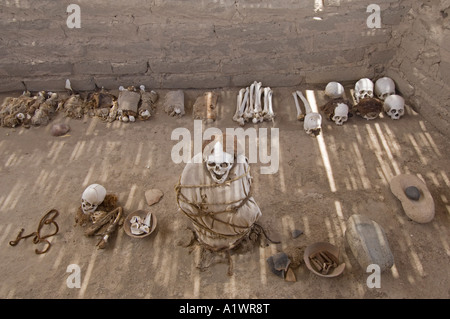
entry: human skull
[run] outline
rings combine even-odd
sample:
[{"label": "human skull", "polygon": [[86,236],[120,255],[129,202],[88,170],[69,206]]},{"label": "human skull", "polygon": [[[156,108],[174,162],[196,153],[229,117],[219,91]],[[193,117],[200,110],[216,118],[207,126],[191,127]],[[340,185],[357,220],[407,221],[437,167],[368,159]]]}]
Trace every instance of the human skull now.
[{"label": "human skull", "polygon": [[336,107],[334,111],[334,115],[332,119],[336,124],[337,125],[343,125],[348,119],[348,113],[349,109],[347,104],[343,103],[339,103]]},{"label": "human skull", "polygon": [[220,184],[224,183],[228,177],[229,173],[232,168],[234,164],[234,155],[223,151],[223,147],[221,142],[217,142],[214,146],[212,154],[206,156],[206,162],[205,160],[206,167],[210,174],[212,179],[217,183]]},{"label": "human skull", "polygon": [[92,184],[86,188],[82,195],[82,206],[81,204],[82,209],[85,214],[90,214],[94,212],[100,204],[104,201],[106,194],[106,190],[102,185],[96,184]]},{"label": "human skull", "polygon": [[329,97],[334,99],[337,98],[342,97],[344,93],[344,88],[341,83],[335,82],[329,82],[326,87],[325,90],[325,94]]},{"label": "human skull", "polygon": [[387,115],[391,117],[391,119],[396,120],[400,119],[404,114],[404,105],[405,103],[403,97],[394,94],[387,97],[384,102],[384,111],[385,111]]},{"label": "human skull", "polygon": [[385,77],[378,79],[375,84],[375,93],[380,100],[384,100],[389,96],[395,94],[395,84],[394,82],[391,78]]},{"label": "human skull", "polygon": [[307,134],[312,136],[316,136],[320,134],[321,130],[322,118],[320,114],[318,113],[307,113],[304,119],[304,129]]},{"label": "human skull", "polygon": [[373,83],[370,79],[366,78],[361,78],[355,85],[355,98],[358,104],[361,99],[368,98],[373,98],[374,94],[374,85]]}]

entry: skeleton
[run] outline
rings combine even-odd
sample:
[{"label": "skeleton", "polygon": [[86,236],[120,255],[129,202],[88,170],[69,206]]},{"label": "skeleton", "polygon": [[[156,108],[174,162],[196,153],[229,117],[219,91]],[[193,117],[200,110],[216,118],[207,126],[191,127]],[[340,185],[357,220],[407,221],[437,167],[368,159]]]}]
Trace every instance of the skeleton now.
[{"label": "skeleton", "polygon": [[312,111],[311,107],[308,101],[303,95],[301,91],[296,91],[293,95],[295,100],[298,113],[297,118],[301,117],[300,107],[298,103],[297,96],[301,99],[304,104],[305,108],[306,115],[304,117],[304,129],[307,134],[314,137],[320,134],[321,130],[322,118],[320,114]]},{"label": "skeleton", "polygon": [[377,97],[381,100],[385,100],[388,96],[395,94],[395,85],[394,81],[390,78],[386,77],[382,77],[375,82],[375,93]]},{"label": "skeleton", "polygon": [[84,191],[82,195],[81,204],[82,202],[81,207],[84,214],[92,214],[97,208],[104,200],[106,195],[106,190],[102,185],[96,184],[90,184]]},{"label": "skeleton", "polygon": [[383,107],[386,113],[391,119],[396,120],[400,119],[404,114],[404,107],[405,103],[404,98],[399,95],[397,95],[393,94],[395,95],[390,95],[385,99]]},{"label": "skeleton", "polygon": [[330,101],[323,105],[321,109],[326,116],[326,117],[340,126],[344,124],[348,119],[351,114],[349,114],[349,110],[350,102],[342,98],[338,98]]},{"label": "skeleton", "polygon": [[344,88],[341,83],[335,82],[329,82],[326,86],[325,90],[325,94],[329,97],[333,99],[339,98],[343,97],[344,93]]},{"label": "skeleton", "polygon": [[356,103],[359,103],[362,99],[369,98],[373,98],[374,96],[374,86],[373,82],[369,79],[367,78],[361,78],[355,85],[355,92],[354,92]]}]

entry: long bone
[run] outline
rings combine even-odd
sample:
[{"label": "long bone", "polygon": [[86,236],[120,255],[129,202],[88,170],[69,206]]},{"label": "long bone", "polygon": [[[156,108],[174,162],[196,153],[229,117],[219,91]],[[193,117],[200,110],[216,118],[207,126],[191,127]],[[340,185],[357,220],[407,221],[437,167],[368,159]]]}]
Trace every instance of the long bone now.
[{"label": "long bone", "polygon": [[274,116],[275,118],[275,113],[273,112],[272,97],[273,93],[272,89],[269,88],[268,93],[268,106],[269,112],[267,116],[265,118],[268,120],[273,120]]},{"label": "long bone", "polygon": [[301,121],[304,120],[305,115],[304,114],[303,115],[299,104],[297,92],[293,92],[292,94],[294,98],[296,108],[297,112],[297,120]]},{"label": "long bone", "polygon": [[254,110],[254,114],[253,123],[255,124],[264,120],[262,116],[261,97],[261,96],[263,92],[262,88],[262,84],[261,82],[257,82],[256,84],[255,82],[255,91]]},{"label": "long bone", "polygon": [[250,86],[249,93],[249,102],[247,106],[243,115],[245,121],[251,120],[249,119],[253,118],[254,113],[253,109],[254,101],[254,97],[255,87],[256,81]]},{"label": "long bone", "polygon": [[236,109],[235,113],[233,117],[233,120],[236,121],[238,120],[239,114],[241,107],[244,96],[246,89],[244,88],[240,90],[237,97],[237,102]]},{"label": "long bone", "polygon": [[245,124],[245,120],[243,116],[244,116],[245,108],[248,108],[249,93],[249,89],[248,87],[244,89],[245,91],[239,111],[239,112],[235,120],[240,126],[244,126]]}]

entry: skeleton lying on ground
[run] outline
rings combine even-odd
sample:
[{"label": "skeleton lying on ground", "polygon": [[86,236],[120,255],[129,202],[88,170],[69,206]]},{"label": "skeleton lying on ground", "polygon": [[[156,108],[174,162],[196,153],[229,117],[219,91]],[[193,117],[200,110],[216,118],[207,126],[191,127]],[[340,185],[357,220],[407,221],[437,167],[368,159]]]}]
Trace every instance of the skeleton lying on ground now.
[{"label": "skeleton lying on ground", "polygon": [[102,185],[96,184],[90,184],[82,194],[81,205],[78,209],[75,220],[78,225],[86,227],[85,234],[87,236],[100,236],[101,238],[96,246],[100,249],[104,249],[107,245],[110,237],[123,223],[123,208],[117,205],[117,196],[112,194],[107,194],[105,189]]},{"label": "skeleton lying on ground", "polygon": [[270,87],[263,88],[261,82],[254,81],[249,87],[242,89],[238,92],[236,110],[232,120],[236,121],[240,126],[244,126],[246,122],[251,122],[255,124],[265,121],[271,121],[275,116],[272,104],[272,95],[273,93]]}]

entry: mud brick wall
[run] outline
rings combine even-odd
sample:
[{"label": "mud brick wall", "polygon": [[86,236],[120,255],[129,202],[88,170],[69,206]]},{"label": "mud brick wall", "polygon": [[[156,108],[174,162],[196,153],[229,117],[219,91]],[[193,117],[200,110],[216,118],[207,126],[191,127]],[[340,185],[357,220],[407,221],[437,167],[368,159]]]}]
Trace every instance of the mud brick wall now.
[{"label": "mud brick wall", "polygon": [[386,68],[386,74],[394,80],[403,96],[407,99],[411,106],[446,135],[450,135],[450,16],[450,1],[427,0],[411,2],[412,6],[403,19],[401,23],[393,28],[390,47],[396,48],[396,53],[394,57]]},{"label": "mud brick wall", "polygon": [[[393,29],[400,23],[409,6],[393,0],[323,0],[323,11],[315,11],[315,0],[136,0],[122,1],[116,0],[100,1],[76,0],[62,1],[2,0],[0,8],[0,91],[23,90],[25,86],[30,90],[63,90],[66,77],[70,78],[75,89],[90,90],[97,87],[116,88],[120,85],[143,84],[153,88],[211,88],[244,86],[257,79],[268,86],[289,86],[310,83],[324,83],[330,80],[353,81],[365,76],[372,78],[383,73],[386,62],[396,53],[389,45]],[[367,28],[367,6],[372,3],[380,5],[382,19],[386,20],[379,29]],[[66,23],[68,17],[67,8],[72,3],[81,6],[81,28],[70,29]]]}]

